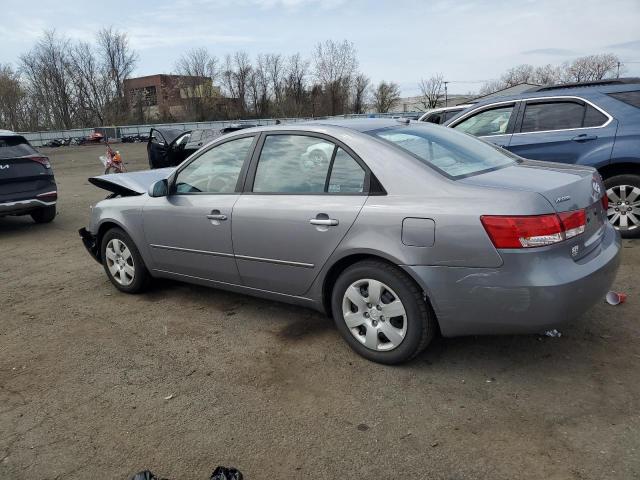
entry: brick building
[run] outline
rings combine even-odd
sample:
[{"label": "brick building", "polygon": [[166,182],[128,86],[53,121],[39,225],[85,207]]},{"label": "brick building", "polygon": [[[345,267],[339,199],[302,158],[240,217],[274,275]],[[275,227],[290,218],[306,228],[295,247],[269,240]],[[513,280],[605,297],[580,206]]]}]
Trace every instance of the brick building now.
[{"label": "brick building", "polygon": [[224,117],[230,106],[235,105],[234,99],[230,99],[222,96],[219,87],[213,85],[211,79],[207,77],[199,77],[163,74],[157,74],[143,77],[132,78],[124,80],[124,87],[132,115],[142,121],[171,120],[194,120],[186,117],[188,113],[188,106],[196,99],[206,98],[212,115],[218,117]]}]

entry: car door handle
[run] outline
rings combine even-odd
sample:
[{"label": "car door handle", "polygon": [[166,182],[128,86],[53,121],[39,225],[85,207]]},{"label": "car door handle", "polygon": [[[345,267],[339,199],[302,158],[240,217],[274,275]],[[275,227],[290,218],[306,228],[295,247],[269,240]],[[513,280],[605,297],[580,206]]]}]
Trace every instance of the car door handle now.
[{"label": "car door handle", "polygon": [[206,215],[207,218],[211,220],[217,220],[222,221],[227,220],[227,216],[225,214],[221,214],[219,210],[213,210],[212,209],[211,214]]},{"label": "car door handle", "polygon": [[340,223],[337,219],[323,218],[314,218],[309,220],[310,224],[314,225],[327,226],[336,226]]},{"label": "car door handle", "polygon": [[592,135],[582,134],[572,138],[573,141],[580,142],[592,140],[596,140],[598,138],[596,135]]}]

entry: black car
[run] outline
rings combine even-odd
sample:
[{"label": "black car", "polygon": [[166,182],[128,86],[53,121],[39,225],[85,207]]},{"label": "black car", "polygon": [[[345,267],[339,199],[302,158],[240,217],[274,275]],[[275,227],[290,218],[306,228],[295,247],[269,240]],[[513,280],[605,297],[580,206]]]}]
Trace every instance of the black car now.
[{"label": "black car", "polygon": [[11,215],[30,215],[36,223],[45,223],[50,222],[54,219],[56,212],[57,188],[49,159],[35,150],[23,136],[4,130],[0,130],[0,217]]},{"label": "black car", "polygon": [[246,124],[232,124],[219,130],[210,129],[194,130],[184,130],[168,127],[152,128],[150,132],[147,147],[149,165],[151,169],[170,167],[179,165],[184,160],[208,142],[224,134],[239,130],[259,126],[255,124]]}]

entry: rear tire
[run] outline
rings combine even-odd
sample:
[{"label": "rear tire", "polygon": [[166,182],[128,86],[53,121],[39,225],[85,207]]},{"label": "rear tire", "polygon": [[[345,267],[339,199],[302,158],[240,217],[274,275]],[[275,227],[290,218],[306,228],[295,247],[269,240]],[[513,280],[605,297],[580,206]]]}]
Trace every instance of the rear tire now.
[{"label": "rear tire", "polygon": [[150,277],[142,258],[135,244],[128,234],[119,228],[112,228],[106,232],[101,241],[100,253],[105,272],[114,286],[121,291],[127,293],[140,293],[149,285]]},{"label": "rear tire", "polygon": [[620,233],[623,238],[640,238],[640,175],[630,174],[622,174],[610,177],[604,180],[604,184],[609,198],[609,208],[607,214],[610,221],[613,225]]},{"label": "rear tire", "polygon": [[412,359],[425,349],[437,332],[437,323],[434,314],[423,296],[423,292],[408,275],[396,267],[380,261],[366,260],[350,266],[338,277],[332,292],[332,313],[338,330],[349,345],[355,352],[374,362],[391,365],[401,363]]},{"label": "rear tire", "polygon": [[30,215],[35,223],[49,223],[55,219],[56,213],[56,205],[44,207],[32,212]]}]

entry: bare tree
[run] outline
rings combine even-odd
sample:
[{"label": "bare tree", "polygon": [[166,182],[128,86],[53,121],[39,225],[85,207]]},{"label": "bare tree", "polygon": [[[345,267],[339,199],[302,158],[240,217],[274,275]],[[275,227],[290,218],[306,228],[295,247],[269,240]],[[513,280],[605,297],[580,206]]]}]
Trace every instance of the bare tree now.
[{"label": "bare tree", "polygon": [[386,113],[397,104],[400,98],[400,90],[399,85],[393,82],[389,82],[381,81],[373,92],[373,103],[375,110],[379,113]]},{"label": "bare tree", "polygon": [[565,72],[564,80],[572,82],[595,81],[614,76],[616,72],[618,65],[622,65],[621,59],[613,54],[599,54],[595,55],[591,55],[578,58],[569,64],[565,64],[564,68]]},{"label": "bare tree", "polygon": [[137,53],[131,49],[127,34],[109,27],[101,29],[97,34],[98,52],[108,71],[116,97],[120,99],[124,98],[123,85],[124,80],[130,76],[136,66],[138,59]]},{"label": "bare tree", "polygon": [[25,106],[25,93],[20,81],[18,73],[9,65],[4,65],[0,64],[0,128],[4,128],[12,130],[20,130],[24,126],[23,117]]},{"label": "bare tree", "polygon": [[218,58],[210,54],[206,48],[196,48],[190,50],[181,56],[176,63],[175,72],[182,77],[177,81],[186,102],[187,117],[198,122],[211,118],[215,98],[219,96],[214,84],[220,73]]},{"label": "bare tree", "polygon": [[264,57],[264,64],[267,74],[271,90],[273,96],[273,100],[276,112],[280,110],[282,102],[283,83],[285,71],[285,66],[283,57],[279,54],[266,54]]},{"label": "bare tree", "polygon": [[232,55],[225,56],[225,65],[222,74],[222,80],[231,97],[237,99],[238,105],[238,110],[237,114],[241,116],[245,115],[247,108],[247,95],[248,85],[252,70],[252,65],[246,52],[236,52]]},{"label": "bare tree", "polygon": [[74,84],[78,109],[75,123],[82,125],[104,125],[107,112],[107,107],[114,98],[109,79],[109,74],[104,65],[99,64],[90,44],[83,42],[79,42],[69,52],[70,74]]},{"label": "bare tree", "polygon": [[443,75],[439,73],[427,79],[421,79],[418,85],[422,97],[421,102],[425,110],[431,109],[436,107],[443,96],[443,90],[444,84]]},{"label": "bare tree", "polygon": [[352,112],[357,114],[361,114],[365,112],[368,93],[370,86],[370,79],[364,73],[360,73],[355,76],[353,83],[353,89]]},{"label": "bare tree", "polygon": [[328,106],[328,112],[332,115],[344,112],[352,78],[358,67],[355,46],[350,41],[335,42],[331,40],[327,40],[316,45],[313,58],[316,79],[327,96]]},{"label": "bare tree", "polygon": [[21,56],[21,71],[27,83],[27,93],[41,106],[46,127],[59,128],[73,128],[74,111],[76,107],[73,88],[73,83],[70,73],[70,63],[69,52],[71,48],[69,40],[57,35],[55,31],[46,31],[30,52]]}]

